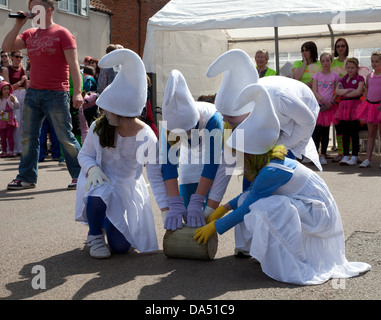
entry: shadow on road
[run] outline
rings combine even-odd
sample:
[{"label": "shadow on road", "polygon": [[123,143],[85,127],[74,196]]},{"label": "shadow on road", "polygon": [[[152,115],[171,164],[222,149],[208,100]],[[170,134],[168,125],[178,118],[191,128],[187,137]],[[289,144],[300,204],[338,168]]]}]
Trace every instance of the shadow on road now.
[{"label": "shadow on road", "polygon": [[[129,291],[139,290],[129,287],[127,283],[141,276],[155,277],[155,284],[151,279],[149,284],[143,285],[137,299],[147,300],[182,299],[204,300],[216,298],[230,291],[242,291],[262,288],[293,288],[298,286],[289,285],[275,281],[265,275],[262,271],[259,264],[252,259],[238,259],[232,256],[224,257],[210,261],[205,261],[174,259],[167,258],[162,251],[144,254],[132,251],[124,255],[113,255],[111,259],[103,260],[97,260],[90,257],[86,249],[77,249],[65,252],[40,261],[26,264],[18,274],[23,278],[18,281],[6,285],[6,289],[12,293],[2,300],[16,300],[32,298],[43,291],[55,289],[63,284],[72,276],[83,274],[98,274],[80,287],[75,294],[67,299],[79,300],[84,299],[94,293],[123,285],[126,291],[125,297],[129,300]],[[42,265],[46,271],[46,290],[32,288],[32,278],[37,275],[32,273],[32,268],[37,265]]]}]

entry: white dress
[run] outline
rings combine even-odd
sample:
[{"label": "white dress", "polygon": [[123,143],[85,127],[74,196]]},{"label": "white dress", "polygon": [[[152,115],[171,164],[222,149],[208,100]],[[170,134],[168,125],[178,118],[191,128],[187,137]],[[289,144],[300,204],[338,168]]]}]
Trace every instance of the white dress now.
[{"label": "white dress", "polygon": [[[317,174],[300,164],[293,170],[281,164],[271,163],[268,165],[294,173],[292,178],[275,192],[272,196],[258,200],[249,206],[251,211],[244,216],[244,222],[238,225],[235,231],[239,233],[237,245],[244,249],[248,250],[253,257],[260,261],[263,272],[272,278],[279,281],[302,285],[309,285],[320,284],[332,278],[346,278],[356,276],[360,273],[370,270],[371,265],[361,262],[347,262],[345,255],[345,240],[339,210],[328,188],[324,182]],[[244,193],[239,200],[238,205],[244,200]]]},{"label": "white dress", "polygon": [[[168,195],[162,177],[159,161],[158,141],[152,129],[147,125],[139,131],[137,135],[132,137],[123,137],[116,133],[116,148],[102,148],[99,142],[99,137],[94,131],[95,121],[90,128],[84,144],[78,156],[78,160],[82,168],[77,183],[75,220],[82,222],[87,222],[86,211],[87,197],[92,196],[101,198],[107,206],[106,216],[109,220],[125,237],[132,246],[141,252],[145,252],[158,250],[158,245],[153,216],[149,193],[142,172],[144,164],[154,197],[160,208],[168,207]],[[105,182],[103,186],[98,185],[85,192],[86,174],[89,168],[96,165],[100,167],[110,181],[110,185]]]}]

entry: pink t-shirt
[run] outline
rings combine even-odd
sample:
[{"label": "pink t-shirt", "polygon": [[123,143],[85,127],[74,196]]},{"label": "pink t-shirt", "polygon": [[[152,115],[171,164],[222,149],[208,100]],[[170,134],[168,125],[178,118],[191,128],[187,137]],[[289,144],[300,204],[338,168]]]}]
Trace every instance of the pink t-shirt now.
[{"label": "pink t-shirt", "polygon": [[317,92],[322,98],[323,99],[330,101],[334,95],[336,80],[337,82],[340,78],[339,74],[335,72],[331,72],[328,74],[324,74],[321,72],[317,72],[313,77],[313,79],[315,79],[317,83]]},{"label": "pink t-shirt", "polygon": [[20,37],[26,45],[28,56],[30,60],[30,88],[42,90],[48,90],[69,91],[69,67],[64,54],[65,50],[76,48],[76,41],[73,35],[65,28],[54,23],[52,26],[46,29],[32,28],[23,32]]},{"label": "pink t-shirt", "polygon": [[374,72],[372,72],[369,77],[368,82],[368,86],[367,99],[372,102],[377,102],[381,101],[381,75],[374,75]]}]

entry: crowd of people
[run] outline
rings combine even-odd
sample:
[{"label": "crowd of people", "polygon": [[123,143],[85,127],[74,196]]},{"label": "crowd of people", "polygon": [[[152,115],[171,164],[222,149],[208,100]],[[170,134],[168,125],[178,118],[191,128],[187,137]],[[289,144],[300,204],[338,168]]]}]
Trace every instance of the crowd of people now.
[{"label": "crowd of people", "polygon": [[[279,281],[304,285],[319,284],[333,277],[345,278],[355,276],[370,269],[369,264],[348,262],[345,257],[344,236],[339,210],[327,186],[319,175],[301,163],[303,158],[311,160],[320,170],[326,150],[326,126],[340,125],[343,137],[343,164],[353,164],[358,154],[356,132],[359,119],[373,125],[368,131],[376,130],[379,122],[379,84],[381,57],[379,53],[372,54],[373,71],[366,79],[358,74],[357,59],[345,57],[340,67],[346,70],[342,77],[330,69],[335,62],[330,54],[323,53],[318,61],[316,45],[311,41],[302,45],[302,60],[293,64],[294,79],[279,76],[266,66],[269,57],[263,49],[256,53],[257,67],[243,50],[231,50],[217,57],[206,72],[208,79],[226,73],[213,102],[195,101],[181,72],[173,69],[166,84],[162,106],[163,126],[160,132],[149,120],[149,81],[142,59],[131,50],[110,45],[101,60],[86,56],[82,73],[78,61],[76,40],[68,30],[53,22],[54,4],[52,0],[31,0],[28,6],[43,5],[46,10],[46,28],[31,28],[19,34],[27,19],[18,18],[3,42],[3,50],[19,55],[22,49],[26,49],[30,60],[30,71],[28,76],[19,71],[16,82],[5,72],[8,81],[2,81],[1,101],[8,108],[2,114],[3,121],[12,128],[19,127],[14,110],[22,110],[22,148],[18,176],[7,185],[10,191],[36,187],[40,144],[40,130],[45,117],[55,132],[72,181],[67,188],[76,189],[75,220],[88,225],[87,245],[93,258],[108,258],[114,253],[126,253],[133,247],[142,253],[157,250],[158,244],[148,188],[142,173],[145,166],[151,190],[160,209],[165,229],[175,231],[185,226],[195,228],[194,240],[204,244],[217,231],[220,235],[235,227],[236,256],[256,258],[267,275]],[[220,204],[231,178],[227,171],[236,166],[239,153],[243,156],[243,180],[242,193],[224,205]],[[11,93],[20,87],[26,88],[24,101]],[[52,41],[45,42],[50,50],[40,48],[42,35]],[[365,84],[367,101],[360,101]],[[320,141],[322,145],[321,157],[317,154]],[[55,65],[54,77],[49,68]],[[349,160],[350,147],[353,155]]]}]

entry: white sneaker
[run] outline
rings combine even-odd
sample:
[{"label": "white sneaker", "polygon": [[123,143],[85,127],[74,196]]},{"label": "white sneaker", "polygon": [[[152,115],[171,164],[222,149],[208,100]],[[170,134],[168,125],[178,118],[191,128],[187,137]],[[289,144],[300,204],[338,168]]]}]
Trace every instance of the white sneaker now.
[{"label": "white sneaker", "polygon": [[341,165],[346,165],[349,163],[347,163],[349,160],[349,156],[344,156],[339,163]]},{"label": "white sneaker", "polygon": [[370,167],[371,166],[371,162],[367,159],[365,159],[359,166],[359,167],[364,168]]},{"label": "white sneaker", "polygon": [[88,237],[86,243],[87,245],[90,249],[90,256],[94,258],[100,259],[109,258],[111,255],[111,253],[105,242],[103,234],[98,234],[100,235],[88,235]]},{"label": "white sneaker", "polygon": [[327,163],[325,156],[323,156],[323,155],[319,157],[319,162],[320,160],[321,165],[326,165]]},{"label": "white sneaker", "polygon": [[350,160],[348,161],[347,162],[348,165],[352,166],[357,164],[357,156],[352,156]]}]

